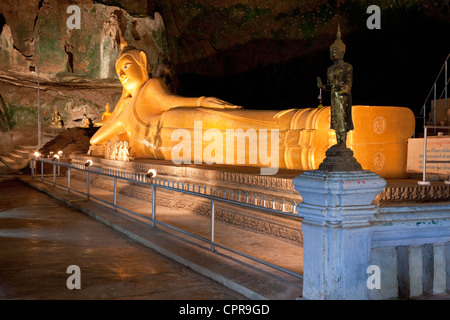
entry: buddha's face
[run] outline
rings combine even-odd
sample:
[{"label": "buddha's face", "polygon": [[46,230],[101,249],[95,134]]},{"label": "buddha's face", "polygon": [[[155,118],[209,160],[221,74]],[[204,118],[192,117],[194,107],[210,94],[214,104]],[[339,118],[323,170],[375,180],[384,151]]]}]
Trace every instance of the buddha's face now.
[{"label": "buddha's face", "polygon": [[145,83],[148,79],[148,75],[146,71],[146,66],[141,65],[133,56],[126,54],[120,58],[116,65],[116,71],[119,77],[119,79],[123,87],[133,96],[139,87]]},{"label": "buddha's face", "polygon": [[330,49],[330,57],[332,61],[336,62],[342,60],[344,55],[342,51],[336,46],[332,46]]}]

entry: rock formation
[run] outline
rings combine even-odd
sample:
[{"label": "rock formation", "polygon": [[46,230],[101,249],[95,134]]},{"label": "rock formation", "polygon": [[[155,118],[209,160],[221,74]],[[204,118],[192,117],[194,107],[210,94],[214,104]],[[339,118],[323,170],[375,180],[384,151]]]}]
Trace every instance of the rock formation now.
[{"label": "rock formation", "polygon": [[[129,44],[138,46],[147,52],[151,70],[161,70],[161,63],[169,61],[166,44],[164,24],[160,15],[156,13],[151,17],[145,15],[133,16],[121,7],[84,0],[75,3],[80,9],[80,29],[69,29],[66,23],[71,14],[67,12],[68,6],[73,5],[73,1],[30,0],[25,2],[8,0],[0,2],[0,96],[1,100],[0,121],[2,143],[1,154],[19,143],[37,145],[37,126],[38,110],[41,123],[43,143],[47,142],[46,133],[54,108],[59,110],[66,129],[79,126],[83,114],[95,121],[100,120],[106,104],[115,105],[121,94],[121,86],[116,74],[114,66],[119,48],[117,35],[120,30]],[[38,80],[39,82],[39,105],[38,102]]]}]

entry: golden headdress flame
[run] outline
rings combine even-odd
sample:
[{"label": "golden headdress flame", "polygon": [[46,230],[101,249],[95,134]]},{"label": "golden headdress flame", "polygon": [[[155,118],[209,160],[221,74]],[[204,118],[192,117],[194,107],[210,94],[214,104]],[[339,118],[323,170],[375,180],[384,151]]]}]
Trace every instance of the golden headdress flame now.
[{"label": "golden headdress flame", "polygon": [[345,53],[346,47],[342,40],[341,39],[341,35],[340,26],[338,23],[337,37],[333,44],[330,46],[330,50],[331,49],[335,47],[340,51],[340,52]]}]

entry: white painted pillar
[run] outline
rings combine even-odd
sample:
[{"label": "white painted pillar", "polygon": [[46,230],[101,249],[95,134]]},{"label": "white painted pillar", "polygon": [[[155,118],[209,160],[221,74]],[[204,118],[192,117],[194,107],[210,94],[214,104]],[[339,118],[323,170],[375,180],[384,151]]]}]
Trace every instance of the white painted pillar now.
[{"label": "white painted pillar", "polygon": [[307,171],[293,180],[294,186],[304,200],[297,207],[299,214],[303,219],[302,224],[304,247],[304,272],[303,297],[307,299],[368,299],[369,293],[367,286],[367,280],[370,275],[366,272],[370,264],[370,252],[371,248],[370,231],[370,221],[377,211],[377,205],[372,205],[373,199],[385,189],[386,181],[376,174],[369,171],[335,172],[315,171]]}]

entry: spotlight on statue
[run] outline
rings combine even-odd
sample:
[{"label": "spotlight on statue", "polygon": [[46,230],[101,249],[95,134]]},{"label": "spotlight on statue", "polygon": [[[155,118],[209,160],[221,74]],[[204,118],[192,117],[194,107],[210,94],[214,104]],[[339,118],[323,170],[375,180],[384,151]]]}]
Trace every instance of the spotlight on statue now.
[{"label": "spotlight on statue", "polygon": [[92,165],[93,163],[93,161],[89,159],[89,160],[86,161],[85,166],[86,168]]},{"label": "spotlight on statue", "polygon": [[61,150],[57,152],[59,153],[58,154],[60,157],[61,158],[63,154],[63,151]]},{"label": "spotlight on statue", "polygon": [[146,178],[152,178],[156,176],[156,170],[154,169],[149,169],[146,176],[148,177]]},{"label": "spotlight on statue", "polygon": [[60,158],[59,154],[54,154],[56,155],[53,155],[52,161],[59,160]]}]

